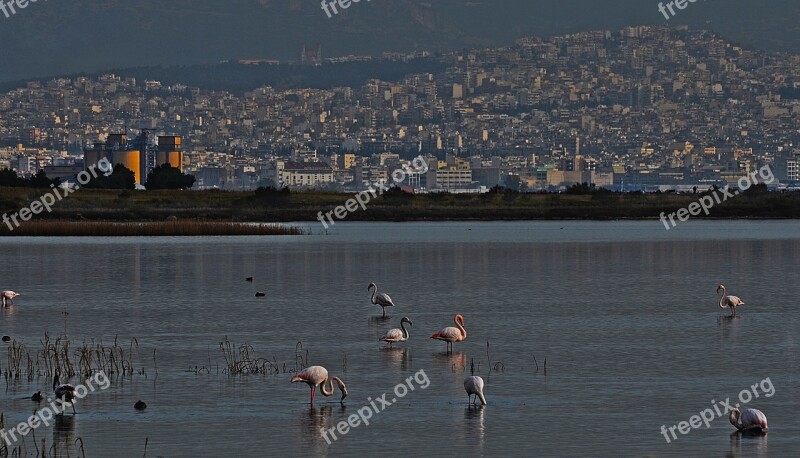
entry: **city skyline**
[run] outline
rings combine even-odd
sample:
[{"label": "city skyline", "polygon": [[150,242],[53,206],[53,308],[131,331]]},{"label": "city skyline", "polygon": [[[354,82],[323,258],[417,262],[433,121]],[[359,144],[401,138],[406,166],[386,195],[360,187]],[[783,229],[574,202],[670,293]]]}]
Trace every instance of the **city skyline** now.
[{"label": "city skyline", "polygon": [[[638,26],[544,38],[528,37],[509,47],[469,49],[428,58],[441,63],[442,72],[411,74],[394,81],[371,79],[356,87],[335,87],[329,90],[257,88],[242,94],[107,74],[94,78],[54,79],[42,84],[35,82],[0,97],[0,140],[8,146],[0,154],[6,167],[33,174],[42,166],[76,166],[85,147],[115,134],[134,134],[133,128],[155,129],[158,135],[181,135],[185,170],[198,176],[198,186],[245,190],[268,184],[300,183],[304,186],[344,188],[385,178],[400,161],[422,154],[442,162],[430,168],[446,178],[429,177],[447,189],[486,189],[509,181],[531,190],[556,188],[584,182],[605,186],[620,184],[681,188],[731,181],[767,164],[774,168],[777,178],[785,183],[797,181],[800,134],[800,101],[796,100],[800,60],[788,54],[763,54],[728,42],[707,31],[678,28]],[[318,181],[297,176],[282,182],[283,164],[302,172],[304,162],[328,165]],[[389,56],[388,63],[419,57],[415,54]],[[417,185],[429,189],[423,178]]]}]

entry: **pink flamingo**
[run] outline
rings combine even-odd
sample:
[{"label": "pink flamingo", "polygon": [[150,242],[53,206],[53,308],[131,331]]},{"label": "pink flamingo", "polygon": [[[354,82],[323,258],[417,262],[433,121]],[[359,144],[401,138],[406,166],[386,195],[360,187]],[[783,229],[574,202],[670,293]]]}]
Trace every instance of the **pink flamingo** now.
[{"label": "pink flamingo", "polygon": [[401,329],[391,329],[382,337],[379,340],[387,342],[390,348],[392,348],[392,343],[401,342],[407,341],[409,337],[409,333],[404,326],[405,322],[410,325],[414,325],[408,317],[402,317],[400,325]]},{"label": "pink flamingo", "polygon": [[[14,305],[13,299],[18,296],[20,296],[21,295],[13,291],[7,290],[2,292],[1,296],[2,300],[2,306],[5,307],[8,305]],[[7,303],[10,301],[10,304]]]},{"label": "pink flamingo", "polygon": [[464,383],[464,388],[468,395],[470,405],[472,402],[472,395],[476,396],[475,404],[477,404],[477,400],[480,399],[482,406],[487,404],[485,397],[483,393],[484,384],[484,380],[479,376],[470,376],[465,378]]},{"label": "pink flamingo", "polygon": [[730,307],[732,312],[731,318],[736,316],[736,307],[745,304],[738,296],[726,295],[726,287],[723,285],[719,285],[717,289],[718,294],[722,289],[722,292],[719,303],[720,308],[725,308]]},{"label": "pink flamingo", "polygon": [[347,397],[348,393],[345,383],[338,377],[334,376],[329,378],[327,369],[321,366],[311,366],[295,375],[291,379],[291,383],[301,382],[308,384],[311,390],[311,406],[313,409],[315,394],[315,390],[318,385],[322,394],[327,397],[332,396],[334,392],[333,385],[333,381],[336,381],[342,394],[340,402],[343,404],[343,400]]},{"label": "pink flamingo", "polygon": [[739,408],[734,408],[731,412],[729,420],[731,424],[735,426],[739,431],[768,432],[768,424],[767,419],[763,412],[757,409],[747,408],[740,412]]},{"label": "pink flamingo", "polygon": [[371,303],[382,307],[384,319],[386,316],[385,307],[394,307],[395,305],[389,295],[385,293],[378,293],[377,285],[374,283],[370,283],[368,287],[368,292],[374,288],[373,293],[371,297]]},{"label": "pink flamingo", "polygon": [[455,327],[447,327],[438,332],[433,334],[431,338],[447,342],[447,351],[452,351],[452,343],[462,341],[467,338],[467,333],[464,327],[464,317],[458,313],[454,318]]}]

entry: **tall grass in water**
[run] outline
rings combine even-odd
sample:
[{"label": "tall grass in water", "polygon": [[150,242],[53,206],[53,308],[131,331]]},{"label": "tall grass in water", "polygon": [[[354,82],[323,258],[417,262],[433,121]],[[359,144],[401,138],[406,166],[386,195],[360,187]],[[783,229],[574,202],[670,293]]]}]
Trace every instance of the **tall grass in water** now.
[{"label": "tall grass in water", "polygon": [[28,221],[11,231],[6,224],[0,224],[0,236],[230,236],[245,235],[249,236],[266,235],[305,235],[305,231],[301,228],[294,226],[287,226],[279,224],[267,224],[200,221],[133,222],[110,222],[88,221],[79,222],[57,221]]},{"label": "tall grass in water", "polygon": [[[42,345],[41,349],[31,353],[25,345],[15,340],[8,347],[6,368],[0,367],[0,371],[6,379],[25,377],[29,380],[43,376],[51,377],[57,373],[66,378],[78,375],[89,377],[94,373],[102,371],[108,376],[130,376],[135,372],[134,361],[139,359],[138,349],[139,345],[137,338],[132,338],[128,346],[119,345],[117,338],[111,346],[92,340],[84,340],[81,345],[73,349],[70,339],[60,336],[53,339],[46,332],[44,338],[40,341]],[[144,375],[144,368],[140,369],[139,374]]]},{"label": "tall grass in water", "polygon": [[[236,345],[225,336],[225,340],[218,345],[225,360],[223,372],[229,375],[244,375],[249,374],[272,375],[291,372],[286,363],[280,364],[274,356],[272,361],[265,358],[256,356],[254,348],[249,344]],[[302,368],[307,365],[308,353],[306,350],[305,359],[302,354],[302,343],[298,342],[295,352],[295,372],[297,372],[298,359]]]}]

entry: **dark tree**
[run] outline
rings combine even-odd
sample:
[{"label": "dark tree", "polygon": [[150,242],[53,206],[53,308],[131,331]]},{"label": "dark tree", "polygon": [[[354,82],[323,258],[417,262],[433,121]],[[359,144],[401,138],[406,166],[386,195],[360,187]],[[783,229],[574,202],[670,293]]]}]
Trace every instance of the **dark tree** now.
[{"label": "dark tree", "polygon": [[195,176],[182,173],[179,169],[168,164],[164,164],[155,168],[148,176],[144,185],[146,189],[151,190],[180,189],[187,189],[192,187],[195,182]]},{"label": "dark tree", "polygon": [[12,170],[7,168],[3,168],[0,172],[0,187],[21,187],[25,185],[25,180],[21,178]]},{"label": "dark tree", "polygon": [[111,174],[107,176],[103,174],[101,174],[89,181],[84,187],[88,188],[105,189],[135,189],[135,176],[134,172],[128,169],[122,164],[115,165]]},{"label": "dark tree", "polygon": [[25,181],[28,187],[37,188],[48,188],[52,185],[57,187],[61,182],[61,180],[57,178],[52,180],[47,177],[46,172],[41,168],[36,174]]}]

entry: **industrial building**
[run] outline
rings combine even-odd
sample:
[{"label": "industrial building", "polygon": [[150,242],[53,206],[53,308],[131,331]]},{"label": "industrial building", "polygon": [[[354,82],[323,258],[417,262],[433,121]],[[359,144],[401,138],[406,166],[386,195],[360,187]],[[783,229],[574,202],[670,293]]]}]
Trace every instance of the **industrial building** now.
[{"label": "industrial building", "polygon": [[130,170],[134,172],[136,184],[143,185],[149,173],[156,167],[164,164],[168,164],[183,171],[183,154],[180,136],[155,136],[153,129],[142,129],[140,135],[129,141],[127,134],[110,134],[105,143],[97,142],[90,148],[84,149],[84,167],[87,171],[89,167],[100,162],[104,157],[113,165],[121,164]]}]

